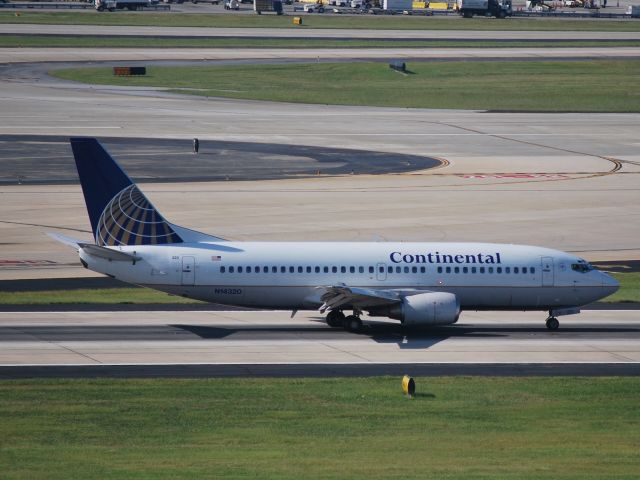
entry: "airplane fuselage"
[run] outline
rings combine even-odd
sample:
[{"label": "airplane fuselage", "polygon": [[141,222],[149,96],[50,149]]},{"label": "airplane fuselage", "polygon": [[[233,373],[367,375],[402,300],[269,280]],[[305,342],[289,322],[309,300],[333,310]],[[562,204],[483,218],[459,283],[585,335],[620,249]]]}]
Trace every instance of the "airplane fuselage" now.
[{"label": "airplane fuselage", "polygon": [[111,261],[91,255],[81,250],[81,257],[90,269],[112,276],[120,280],[203,301],[235,306],[277,309],[316,309],[322,304],[320,287],[343,284],[347,286],[396,291],[402,296],[424,291],[453,293],[463,310],[547,310],[581,306],[597,300],[614,292],[619,284],[608,275],[592,268],[583,260],[571,254],[546,248],[520,245],[481,243],[412,243],[300,242],[218,242],[173,245],[131,246],[112,247],[117,250],[138,255],[141,260],[134,262]]}]

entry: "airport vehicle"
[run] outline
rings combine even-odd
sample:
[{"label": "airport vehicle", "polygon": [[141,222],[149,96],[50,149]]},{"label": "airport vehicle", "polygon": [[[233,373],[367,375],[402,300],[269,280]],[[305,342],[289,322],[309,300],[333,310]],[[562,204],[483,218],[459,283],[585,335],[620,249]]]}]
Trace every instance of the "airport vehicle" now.
[{"label": "airport vehicle", "polygon": [[325,9],[322,3],[309,3],[304,5],[303,10],[306,13],[311,13],[315,12],[320,13],[324,13]]},{"label": "airport vehicle", "polygon": [[497,18],[505,18],[512,15],[512,0],[456,0],[456,6],[459,13],[466,18],[470,18],[476,15],[489,16],[493,16]]},{"label": "airport vehicle", "polygon": [[105,10],[111,11],[111,12],[117,9],[127,9],[132,11],[137,10],[141,8],[150,6],[159,3],[158,0],[95,0],[94,5],[96,10],[101,12]]},{"label": "airport vehicle", "polygon": [[227,10],[239,10],[240,6],[238,0],[225,0],[224,7]]},{"label": "airport vehicle", "polygon": [[327,314],[327,325],[357,331],[362,328],[361,314],[397,319],[404,325],[442,325],[456,323],[462,310],[526,310],[549,311],[546,326],[553,331],[559,327],[557,316],[579,313],[579,306],[595,301],[616,291],[619,285],[615,279],[595,269],[584,260],[568,253],[546,248],[521,245],[482,243],[318,242],[237,242],[187,229],[168,222],[95,138],[71,138],[71,144],[94,236],[94,242],[84,242],[56,234],[51,236],[76,249],[84,267],[122,281],[178,295],[220,304],[270,309],[304,310],[315,309]]},{"label": "airport vehicle", "polygon": [[383,0],[382,6],[384,10],[399,11],[406,10],[410,10],[414,7],[412,5],[414,0]]},{"label": "airport vehicle", "polygon": [[278,16],[283,14],[282,0],[253,0],[254,7],[254,11],[258,14],[265,12],[275,12]]}]

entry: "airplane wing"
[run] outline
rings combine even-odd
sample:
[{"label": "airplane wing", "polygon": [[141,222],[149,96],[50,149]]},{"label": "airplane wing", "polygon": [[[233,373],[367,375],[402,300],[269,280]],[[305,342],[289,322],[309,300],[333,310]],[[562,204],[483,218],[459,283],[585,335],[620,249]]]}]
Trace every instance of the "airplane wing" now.
[{"label": "airplane wing", "polygon": [[398,293],[394,291],[386,290],[370,289],[355,287],[349,287],[345,285],[337,285],[333,286],[317,287],[325,290],[321,297],[323,304],[320,308],[320,313],[330,310],[338,309],[342,306],[347,305],[363,308],[369,308],[377,306],[388,305],[401,302],[403,300]]}]

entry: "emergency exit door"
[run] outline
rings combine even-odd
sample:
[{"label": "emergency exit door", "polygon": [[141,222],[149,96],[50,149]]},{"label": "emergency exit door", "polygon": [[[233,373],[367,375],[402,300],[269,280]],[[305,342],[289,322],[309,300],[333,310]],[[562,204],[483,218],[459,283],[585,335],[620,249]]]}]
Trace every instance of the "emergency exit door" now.
[{"label": "emergency exit door", "polygon": [[542,286],[554,286],[554,263],[552,257],[542,257],[541,260],[542,282]]},{"label": "emergency exit door", "polygon": [[182,285],[195,285],[195,258],[192,256],[182,256]]}]

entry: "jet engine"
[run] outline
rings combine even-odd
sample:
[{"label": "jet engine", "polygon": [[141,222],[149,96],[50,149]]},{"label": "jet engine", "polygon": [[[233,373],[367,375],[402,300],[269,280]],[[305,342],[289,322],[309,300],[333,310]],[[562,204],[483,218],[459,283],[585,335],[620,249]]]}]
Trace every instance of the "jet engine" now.
[{"label": "jet engine", "polygon": [[454,294],[445,292],[429,292],[408,296],[403,298],[401,304],[393,305],[388,307],[375,309],[368,313],[372,316],[386,316],[393,319],[399,320],[405,325],[415,326],[420,325],[424,326],[429,325],[443,325],[456,323],[459,317],[460,311],[460,306]]}]

